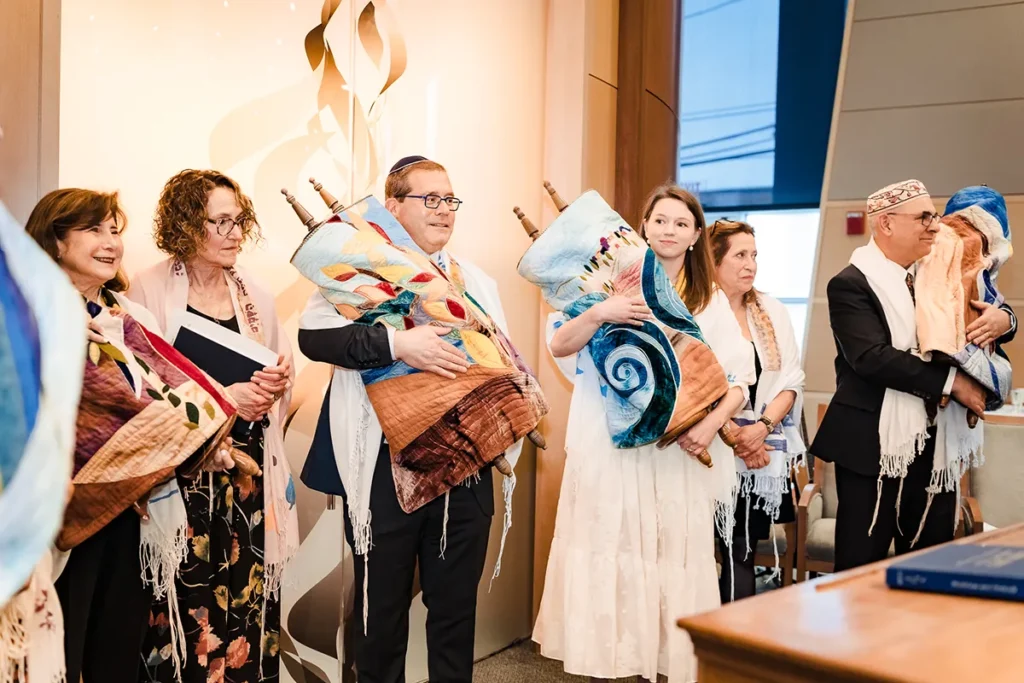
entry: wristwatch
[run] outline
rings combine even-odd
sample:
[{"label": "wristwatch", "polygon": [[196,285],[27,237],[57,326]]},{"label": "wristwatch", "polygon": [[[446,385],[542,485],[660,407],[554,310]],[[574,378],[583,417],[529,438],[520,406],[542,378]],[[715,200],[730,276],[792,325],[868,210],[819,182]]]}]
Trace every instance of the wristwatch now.
[{"label": "wristwatch", "polygon": [[774,432],[775,424],[768,416],[762,415],[758,421],[762,423],[766,426],[768,435]]}]

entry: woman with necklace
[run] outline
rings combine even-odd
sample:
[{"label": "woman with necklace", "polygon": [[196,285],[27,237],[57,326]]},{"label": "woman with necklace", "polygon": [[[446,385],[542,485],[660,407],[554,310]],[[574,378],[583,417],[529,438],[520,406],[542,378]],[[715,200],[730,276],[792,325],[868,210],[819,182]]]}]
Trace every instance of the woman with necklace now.
[{"label": "woman with necklace", "polygon": [[[710,470],[675,445],[660,451],[654,444],[633,448],[615,448],[602,415],[605,409],[598,372],[586,345],[604,323],[640,325],[653,316],[641,297],[614,295],[569,321],[561,312],[550,316],[548,328],[549,349],[574,387],[566,433],[566,460],[543,596],[533,637],[544,656],[562,660],[566,672],[602,680],[636,676],[652,681],[665,677],[671,683],[695,682],[698,669],[689,637],[674,625],[678,617],[712,609],[719,605],[714,547],[715,518],[728,519],[719,509],[730,506],[734,475],[731,451],[715,433],[742,405],[751,373],[731,371],[724,354],[737,345],[726,339],[723,347],[708,341],[726,372],[734,375],[729,392],[706,418],[680,437],[684,449],[708,448],[716,465]],[[694,195],[668,184],[654,190],[645,204],[638,233],[646,239],[687,308],[696,315],[706,338],[705,324],[717,321],[703,316],[713,291],[713,265],[704,234],[704,213]],[[732,353],[744,364],[744,348]]]},{"label": "woman with necklace", "polygon": [[[167,327],[181,310],[201,316],[277,352],[278,363],[255,373],[251,380],[226,387],[238,406],[239,420],[233,435],[236,445],[262,466],[262,475],[250,476],[237,470],[212,474],[194,483],[186,491],[190,543],[177,583],[177,597],[184,627],[187,657],[178,675],[167,649],[172,637],[166,601],[153,604],[150,631],[141,653],[146,666],[140,681],[204,683],[210,678],[230,680],[277,680],[279,671],[280,591],[282,571],[298,545],[293,486],[283,447],[282,423],[286,414],[293,373],[290,347],[276,315],[272,297],[235,266],[242,245],[260,236],[252,203],[234,180],[213,170],[184,170],[166,182],[157,207],[154,232],[157,246],[171,258],[139,273],[128,296],[147,305]],[[210,359],[192,358],[201,367]]]}]

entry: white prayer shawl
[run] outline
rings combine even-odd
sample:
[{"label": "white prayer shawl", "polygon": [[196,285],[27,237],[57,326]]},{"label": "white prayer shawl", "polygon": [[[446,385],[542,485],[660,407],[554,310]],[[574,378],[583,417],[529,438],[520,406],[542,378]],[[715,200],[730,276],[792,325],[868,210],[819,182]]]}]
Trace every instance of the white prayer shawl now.
[{"label": "white prayer shawl", "polygon": [[[891,388],[886,388],[880,415],[879,432],[881,464],[875,513],[877,519],[883,477],[901,478],[901,484],[912,461],[923,451],[928,434],[929,420],[923,399]],[[919,355],[914,302],[906,283],[907,270],[887,258],[872,239],[868,244],[854,251],[849,262],[863,273],[883,308],[893,347]],[[951,420],[966,424],[966,408],[952,400],[945,410],[940,410],[936,418],[937,434],[926,508],[918,531],[910,545],[916,544],[924,524],[933,496],[939,492],[959,491],[960,478],[973,462],[979,465],[977,444],[972,441],[949,438],[958,433]],[[874,517],[868,534],[874,529]],[[957,521],[959,517],[959,504],[957,504]]]},{"label": "white prayer shawl", "polygon": [[0,500],[0,617],[0,682],[11,683],[14,671],[32,668],[32,683],[59,683],[65,679],[63,618],[54,587],[50,545],[61,525],[68,482],[71,476],[77,417],[86,353],[86,315],[81,298],[62,271],[13,218],[0,201],[0,238],[8,267],[34,317],[38,331],[40,356],[40,391],[36,419],[14,476],[5,483]]},{"label": "white prayer shawl", "polygon": [[[740,490],[743,495],[756,498],[755,508],[763,509],[772,521],[777,519],[783,496],[789,492],[790,474],[792,467],[802,463],[806,450],[800,431],[800,423],[803,406],[803,387],[805,378],[792,324],[785,306],[778,300],[756,291],[757,302],[746,306],[748,324],[762,369],[755,396],[750,396],[750,403],[740,416],[742,423],[749,424],[755,422],[763,416],[768,405],[783,391],[792,391],[797,395],[792,407],[764,442],[776,449],[769,452],[769,466],[751,471],[739,457],[736,464],[740,480]],[[767,320],[761,319],[758,308],[766,314]]]},{"label": "white prayer shawl", "polygon": [[[382,429],[366,391],[360,372],[335,366],[331,380],[329,412],[331,437],[339,475],[345,490],[354,539],[353,552],[362,556],[366,565],[372,544],[370,505],[370,491],[382,435]],[[480,304],[501,330],[508,336],[508,329],[496,282],[479,268],[463,259],[458,259],[466,289]],[[318,290],[311,295],[300,318],[299,329],[313,330],[342,328],[352,323],[334,308]],[[511,497],[515,484],[515,477],[504,478],[503,489],[505,508],[501,546],[492,579],[500,573],[501,554],[511,522]],[[505,451],[507,462],[514,468],[522,448],[521,440]],[[364,570],[364,631],[368,617],[368,572]],[[447,262],[450,257],[443,251],[434,257]]]},{"label": "white prayer shawl", "polygon": [[[721,290],[716,288],[707,307],[694,317],[705,339],[726,374],[730,389],[734,387],[742,388],[745,398],[744,405],[749,399],[749,386],[755,382],[754,352],[750,344],[744,339],[726,295]],[[708,449],[715,464],[713,469],[716,479],[716,500],[721,500],[721,496],[728,493],[728,504],[716,506],[716,524],[722,537],[731,540],[736,500],[739,488],[737,459],[731,449],[717,434]],[[735,417],[741,413],[743,408],[742,403],[734,415],[729,417]]]},{"label": "white prayer shawl", "polygon": [[[294,505],[294,487],[284,447],[283,428],[291,396],[290,387],[267,415],[269,425],[264,430],[264,560],[264,612],[267,600],[279,597],[285,567],[298,550],[299,540],[297,515]],[[292,356],[290,343],[277,317],[273,297],[253,282],[252,278],[236,267],[224,273],[240,332],[289,360]],[[128,296],[149,308],[168,340],[176,337],[177,329],[171,329],[172,319],[177,312],[187,310],[189,283],[185,267],[174,259],[168,259],[134,275]],[[162,559],[152,554],[143,556],[144,567],[154,564],[162,568],[162,573],[153,572],[156,597],[167,594],[174,625],[174,581],[180,561],[187,555],[187,544],[164,549]],[[183,501],[180,508],[180,518],[168,519],[154,513],[151,502],[177,493],[177,482],[173,479],[153,492],[151,497],[150,522],[142,527],[168,525],[184,534],[187,524]],[[184,646],[184,638],[177,639],[172,628],[172,638],[176,645]],[[171,572],[169,563],[172,556],[176,561]],[[243,310],[248,306],[256,310]]]}]

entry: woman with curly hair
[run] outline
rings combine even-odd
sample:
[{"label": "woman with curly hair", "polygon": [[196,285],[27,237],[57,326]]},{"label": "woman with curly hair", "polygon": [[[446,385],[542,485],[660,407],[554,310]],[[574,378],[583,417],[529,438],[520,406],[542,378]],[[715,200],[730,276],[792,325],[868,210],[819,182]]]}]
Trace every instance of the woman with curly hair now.
[{"label": "woman with curly hair", "polygon": [[[200,316],[276,351],[278,363],[255,373],[250,380],[226,387],[238,407],[239,419],[232,434],[236,448],[248,453],[262,468],[262,475],[250,476],[236,469],[205,475],[192,482],[182,482],[188,521],[188,547],[175,584],[182,628],[175,628],[166,599],[156,600],[150,615],[150,629],[143,647],[143,681],[202,683],[214,680],[247,681],[279,680],[280,575],[298,545],[293,486],[283,448],[282,421],[286,414],[293,375],[290,347],[275,313],[273,298],[235,265],[243,244],[261,238],[252,203],[233,179],[212,170],[184,170],[165,183],[156,211],[154,233],[156,244],[170,258],[136,275],[128,296],[149,308],[172,339],[174,322],[182,311]],[[183,663],[174,656],[183,636],[185,642]],[[211,359],[191,358],[202,368]]]}]

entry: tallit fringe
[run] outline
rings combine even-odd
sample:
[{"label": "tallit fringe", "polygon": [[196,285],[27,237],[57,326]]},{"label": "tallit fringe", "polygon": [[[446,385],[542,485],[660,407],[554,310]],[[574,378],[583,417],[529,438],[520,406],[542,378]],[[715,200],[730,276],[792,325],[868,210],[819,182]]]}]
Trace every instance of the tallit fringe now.
[{"label": "tallit fringe", "polygon": [[981,466],[983,458],[978,451],[971,452],[967,440],[961,439],[959,445],[958,457],[946,467],[940,470],[933,470],[928,488],[926,489],[928,493],[927,503],[916,534],[909,547],[914,547],[919,540],[923,530],[934,496],[939,493],[955,491],[954,531],[960,520],[960,482],[963,475],[972,465],[976,467]]},{"label": "tallit fringe", "polygon": [[359,488],[361,472],[365,466],[365,437],[369,426],[370,410],[368,399],[364,397],[361,406],[361,413],[354,446],[350,453],[350,470],[354,475],[349,498],[355,503],[348,506],[350,521],[353,531],[353,554],[363,557],[364,564],[363,595],[363,615],[364,637],[368,632],[368,616],[369,612],[368,601],[368,554],[372,546],[372,534],[371,527],[372,513],[367,509],[365,520],[360,520],[357,515],[358,502],[361,495]]},{"label": "tallit fringe", "polygon": [[728,560],[731,574],[730,597],[731,601],[735,599],[735,576],[731,569],[733,564],[732,541],[735,523],[735,512],[738,501],[738,486],[733,485],[731,498],[727,501],[716,500],[714,504],[714,511],[715,527],[721,537],[724,541],[728,550]]},{"label": "tallit fringe", "polygon": [[445,559],[444,556],[447,545],[447,530],[449,519],[450,490],[445,493],[444,509],[442,527],[442,532],[440,542],[440,559]]},{"label": "tallit fringe", "polygon": [[880,477],[902,478],[906,476],[909,466],[923,450],[928,437],[927,430],[913,436],[900,444],[891,452],[882,453],[880,462],[881,470]]},{"label": "tallit fringe", "polygon": [[139,552],[143,584],[152,588],[154,599],[167,598],[169,628],[171,637],[172,655],[176,679],[181,682],[181,667],[187,656],[187,650],[185,636],[176,589],[176,579],[181,563],[186,559],[188,550],[187,530],[185,524],[181,524],[169,534],[163,535],[142,533]]},{"label": "tallit fringe", "polygon": [[510,477],[504,477],[502,484],[502,488],[504,504],[504,514],[503,527],[498,556],[496,560],[494,571],[489,583],[488,592],[492,589],[494,580],[499,576],[501,568],[501,563],[508,533],[512,526],[512,501],[513,495],[516,485],[516,478],[514,472]]},{"label": "tallit fringe", "polygon": [[0,610],[0,683],[16,683],[16,675],[26,670],[28,656],[28,637],[25,624],[30,617],[34,609],[32,601],[25,600],[23,596],[16,596]]},{"label": "tallit fringe", "polygon": [[[31,650],[30,636],[26,627],[35,613],[36,605],[34,599],[28,599],[28,595],[16,595],[8,603],[0,609],[0,683],[24,683],[28,680],[25,674],[30,664]],[[58,652],[46,653],[52,658],[60,659],[48,680],[33,678],[30,683],[66,683],[66,672],[63,660],[63,631],[57,630],[46,633],[46,637],[53,639],[61,648]],[[34,593],[33,586],[26,590]]]}]

